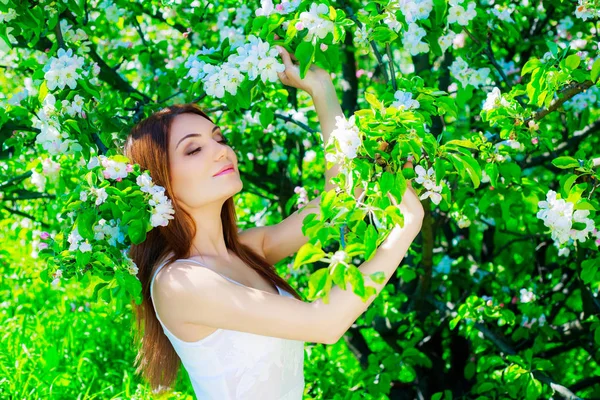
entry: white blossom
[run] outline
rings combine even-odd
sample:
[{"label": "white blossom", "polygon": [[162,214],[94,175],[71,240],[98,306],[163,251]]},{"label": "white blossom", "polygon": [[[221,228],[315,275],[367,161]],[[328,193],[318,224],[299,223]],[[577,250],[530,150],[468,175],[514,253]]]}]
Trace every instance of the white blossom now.
[{"label": "white blossom", "polygon": [[449,12],[448,19],[448,23],[457,23],[463,26],[467,26],[471,20],[475,18],[476,14],[475,7],[476,9],[476,2],[470,2],[465,9],[462,5],[451,2],[451,6]]},{"label": "white blossom", "polygon": [[[333,33],[334,25],[332,21],[328,19],[329,10],[328,5],[313,3],[308,10],[301,13],[299,17],[299,23],[302,27],[297,30],[309,29],[307,35],[305,38],[306,41],[311,41],[316,37],[323,40],[328,33]],[[326,14],[327,18],[321,16]]]},{"label": "white blossom", "polygon": [[411,55],[416,55],[420,53],[424,53],[429,51],[429,44],[425,42],[422,42],[422,40],[426,35],[426,31],[415,23],[410,23],[408,29],[404,34],[402,41],[403,45],[405,49],[409,50]]},{"label": "white blossom", "polygon": [[82,69],[84,62],[83,58],[73,54],[72,48],[66,51],[62,48],[60,48],[57,53],[58,58],[54,57],[51,57],[46,65],[43,69],[45,73],[44,77],[47,82],[47,86],[49,90],[53,90],[58,87],[58,88],[63,89],[67,86],[72,89],[75,89],[77,85],[77,81],[81,76],[79,72]]},{"label": "white blossom", "polygon": [[523,303],[527,303],[532,301],[535,300],[535,294],[531,291],[524,288],[520,289],[520,302]]},{"label": "white blossom", "polygon": [[400,110],[418,109],[420,107],[420,103],[416,100],[412,100],[412,93],[399,90],[397,90],[394,95],[396,101],[390,105]]},{"label": "white blossom", "polygon": [[348,119],[342,116],[336,116],[336,128],[330,133],[330,141],[335,140],[339,147],[342,156],[347,159],[352,159],[356,157],[358,149],[362,143],[360,136],[360,132],[358,128],[355,124],[355,115],[353,115]]}]

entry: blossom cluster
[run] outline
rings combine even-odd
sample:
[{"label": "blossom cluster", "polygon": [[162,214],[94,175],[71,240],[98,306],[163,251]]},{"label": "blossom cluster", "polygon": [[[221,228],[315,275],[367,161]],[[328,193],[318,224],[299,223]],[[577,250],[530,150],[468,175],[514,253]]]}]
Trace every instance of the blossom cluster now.
[{"label": "blossom cluster", "polygon": [[133,167],[130,163],[120,162],[109,158],[103,155],[99,155],[101,156],[91,158],[86,167],[91,170],[101,165],[103,168],[102,173],[105,179],[112,179],[120,182],[124,178],[128,177],[128,173],[133,172]]},{"label": "blossom cluster", "polygon": [[463,4],[464,0],[450,0],[450,6],[448,18],[448,23],[457,23],[462,26],[467,26],[471,20],[475,18],[476,14],[476,3],[472,1],[467,4]]},{"label": "blossom cluster", "polygon": [[[492,8],[487,10],[487,14],[492,14],[497,18],[502,21],[509,23],[514,23],[516,22],[512,19],[511,15],[515,10],[514,8],[504,7],[502,7],[497,4]],[[488,24],[488,27],[491,23],[491,20]]]},{"label": "blossom cluster", "polygon": [[336,128],[331,132],[329,142],[335,141],[337,143],[336,150],[339,149],[339,152],[326,154],[326,161],[335,162],[345,159],[352,159],[356,157],[358,149],[362,142],[360,136],[360,132],[355,123],[355,115],[353,115],[348,119],[342,116],[336,116]]},{"label": "blossom cluster", "polygon": [[54,182],[58,177],[60,169],[60,163],[54,161],[50,158],[47,158],[42,161],[42,173],[39,173],[35,168],[31,170],[32,174],[30,179],[32,184],[41,192],[45,191],[45,187],[47,182],[47,178]]},{"label": "blossom cluster", "polygon": [[510,103],[502,96],[499,87],[494,87],[492,91],[488,93],[487,97],[482,107],[483,111],[489,111],[501,107],[509,107]]},{"label": "blossom cluster", "polygon": [[46,72],[44,76],[47,82],[47,86],[49,90],[53,90],[57,88],[63,89],[68,85],[71,89],[75,89],[77,85],[77,79],[81,79],[81,70],[84,64],[84,58],[73,54],[72,48],[66,51],[62,48],[57,51],[57,57],[51,57],[46,65],[44,66],[43,71]]},{"label": "blossom cluster", "polygon": [[447,34],[443,35],[438,38],[438,43],[443,52],[445,52],[454,42],[457,36],[457,34],[451,30],[449,30]]},{"label": "blossom cluster", "polygon": [[417,176],[414,181],[422,185],[426,190],[420,197],[420,199],[430,198],[433,203],[437,205],[441,202],[442,198],[441,193],[443,180],[438,186],[436,183],[436,178],[434,169],[430,168],[427,170],[418,164],[415,168],[415,172]]},{"label": "blossom cluster", "polygon": [[95,240],[106,240],[112,246],[116,246],[117,241],[120,243],[124,243],[125,237],[124,233],[120,231],[119,227],[120,219],[107,221],[104,219],[100,219],[97,224],[93,227]]},{"label": "blossom cluster", "polygon": [[329,7],[324,4],[319,4],[313,3],[308,11],[305,11],[300,14],[299,19],[295,26],[298,31],[306,29],[308,30],[305,40],[314,42],[315,38],[324,39],[328,33],[333,33],[334,25],[332,21],[328,18],[323,18],[322,15],[327,15],[329,12]]},{"label": "blossom cluster", "polygon": [[199,55],[211,53],[215,50],[205,49],[198,51],[186,61],[185,67],[189,69],[186,78],[190,77],[193,81],[204,80],[204,88],[207,94],[214,97],[222,98],[226,91],[232,95],[236,95],[239,87],[247,75],[249,81],[254,81],[259,77],[264,82],[276,82],[278,78],[277,73],[285,71],[285,67],[277,58],[278,53],[275,48],[271,48],[269,44],[250,34],[248,43],[236,48],[237,54],[231,54],[226,62],[219,65],[214,65],[199,59]]},{"label": "blossom cluster", "polygon": [[577,6],[575,10],[575,16],[585,21],[588,19],[591,19],[600,17],[600,8],[594,5],[594,1],[590,0],[578,0]]},{"label": "blossom cluster", "polygon": [[452,74],[461,84],[464,88],[469,84],[477,88],[485,83],[490,73],[490,69],[486,67],[486,68],[475,69],[470,67],[463,58],[459,56],[451,65],[449,69]]},{"label": "blossom cluster", "polygon": [[76,47],[78,54],[83,54],[89,52],[89,45],[92,43],[87,39],[89,39],[87,33],[80,28],[78,28],[75,30],[71,29],[73,25],[69,25],[67,20],[64,19],[60,21],[61,32],[65,42],[80,42]]},{"label": "blossom cluster", "polygon": [[296,186],[294,190],[295,193],[298,194],[297,205],[299,209],[301,207],[308,203],[308,197],[306,189],[304,187]]},{"label": "blossom cluster", "polygon": [[409,50],[411,55],[416,55],[421,53],[425,53],[429,51],[429,44],[421,40],[427,35],[426,30],[414,23],[410,23],[408,28],[404,34],[402,39],[403,45],[405,49]]},{"label": "blossom cluster", "polygon": [[75,140],[69,139],[68,133],[63,131],[56,117],[60,115],[55,106],[56,99],[52,94],[48,94],[44,99],[42,103],[42,109],[39,110],[33,120],[34,127],[40,129],[40,133],[36,137],[36,143],[40,144],[50,155],[69,154],[77,151],[81,151],[81,146]]},{"label": "blossom cluster", "polygon": [[86,114],[83,109],[84,105],[84,101],[85,99],[81,96],[77,94],[71,102],[65,99],[61,102],[62,107],[60,112],[64,115],[65,114],[71,117],[80,116],[78,117],[86,118]]},{"label": "blossom cluster", "polygon": [[167,226],[169,220],[174,218],[173,215],[175,212],[172,206],[171,200],[165,195],[165,188],[154,184],[147,170],[137,177],[136,182],[139,185],[142,192],[149,193],[152,197],[149,201],[149,203],[152,207],[151,224],[153,227],[162,226]]},{"label": "blossom cluster", "polygon": [[6,12],[4,12],[0,11],[0,22],[2,22],[6,23],[16,18],[18,14],[17,15],[16,10],[11,8]]},{"label": "blossom cluster", "polygon": [[[154,227],[168,225],[168,220],[173,219],[174,210],[171,201],[165,194],[165,188],[154,184],[148,172],[146,171],[136,177],[136,182],[142,192],[147,193],[151,196],[148,202],[152,207],[150,223]],[[110,179],[119,182],[128,177],[129,173],[133,172],[133,165],[129,163],[118,161],[102,155],[96,157],[92,157],[86,166],[90,170],[100,166],[102,167],[101,173],[105,179]],[[90,193],[94,196],[96,205],[100,205],[107,200],[107,194],[105,188],[91,188]],[[88,200],[88,193],[83,190],[80,194],[80,200],[84,201]]]},{"label": "blossom cluster", "polygon": [[295,11],[301,3],[301,0],[283,0],[280,4],[274,5],[273,0],[261,0],[261,7],[255,11],[256,16],[269,16],[272,14],[276,13],[281,15],[285,15]]},{"label": "blossom cluster", "polygon": [[418,0],[414,1],[400,0],[391,0],[386,9],[393,11],[400,10],[406,21],[406,23],[410,24],[415,22],[421,20],[427,19],[433,8],[433,0]]},{"label": "blossom cluster", "polygon": [[[539,211],[537,215],[551,231],[552,238],[559,246],[566,243],[570,240],[584,242],[588,239],[588,235],[592,234],[596,232],[594,221],[589,218],[589,210],[574,210],[574,203],[563,199],[557,198],[557,193],[549,189],[545,201],[538,202]],[[580,230],[572,228],[574,223],[580,223],[584,225],[584,228]],[[596,233],[598,239],[600,239],[600,235]]]},{"label": "blossom cluster", "polygon": [[70,244],[69,249],[70,253],[78,250],[83,253],[92,251],[91,245],[88,240],[83,238],[78,231],[78,227],[76,226],[72,230],[67,239]]}]

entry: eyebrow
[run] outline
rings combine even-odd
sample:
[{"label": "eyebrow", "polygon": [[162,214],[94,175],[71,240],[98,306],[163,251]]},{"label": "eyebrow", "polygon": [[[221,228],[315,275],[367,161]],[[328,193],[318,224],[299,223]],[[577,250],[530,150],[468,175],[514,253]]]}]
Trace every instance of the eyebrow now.
[{"label": "eyebrow", "polygon": [[[177,150],[177,148],[182,141],[189,137],[198,137],[202,135],[201,133],[190,133],[185,136],[177,143],[176,148]],[[213,128],[211,133],[218,129],[221,130],[220,127],[215,125],[215,127]]]}]

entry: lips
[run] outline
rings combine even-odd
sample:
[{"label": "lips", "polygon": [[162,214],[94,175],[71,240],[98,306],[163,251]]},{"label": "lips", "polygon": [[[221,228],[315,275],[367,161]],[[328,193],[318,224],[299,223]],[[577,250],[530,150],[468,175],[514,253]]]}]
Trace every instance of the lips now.
[{"label": "lips", "polygon": [[231,164],[226,166],[225,166],[214,175],[212,176],[216,176],[225,171],[230,169],[233,170],[234,168],[233,169],[233,164]]}]

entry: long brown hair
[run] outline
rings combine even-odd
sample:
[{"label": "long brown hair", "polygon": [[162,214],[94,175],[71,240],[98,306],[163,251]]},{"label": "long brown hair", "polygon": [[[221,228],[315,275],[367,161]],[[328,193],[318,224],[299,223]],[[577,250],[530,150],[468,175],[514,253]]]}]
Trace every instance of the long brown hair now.
[{"label": "long brown hair", "polygon": [[[124,154],[133,163],[139,164],[142,170],[148,170],[154,183],[164,187],[166,196],[171,199],[175,211],[174,219],[170,220],[167,226],[160,226],[148,232],[146,240],[139,244],[130,246],[129,255],[138,267],[138,277],[142,285],[142,303],[138,305],[132,302],[137,321],[135,340],[136,345],[142,342],[135,361],[137,365],[136,374],[142,374],[156,393],[172,386],[179,370],[180,360],[171,343],[164,333],[156,316],[150,293],[150,283],[159,260],[166,260],[167,265],[179,259],[189,257],[191,243],[196,231],[196,227],[191,216],[175,203],[170,181],[168,147],[170,126],[177,115],[188,113],[197,114],[213,122],[196,104],[181,104],[165,108],[151,115],[134,126],[125,143]],[[246,264],[268,280],[290,293],[301,301],[299,294],[282,278],[278,275],[273,265],[269,264],[267,260],[239,241],[236,214],[233,199],[229,198],[225,202],[221,212],[221,217],[226,247],[234,253]]]}]

